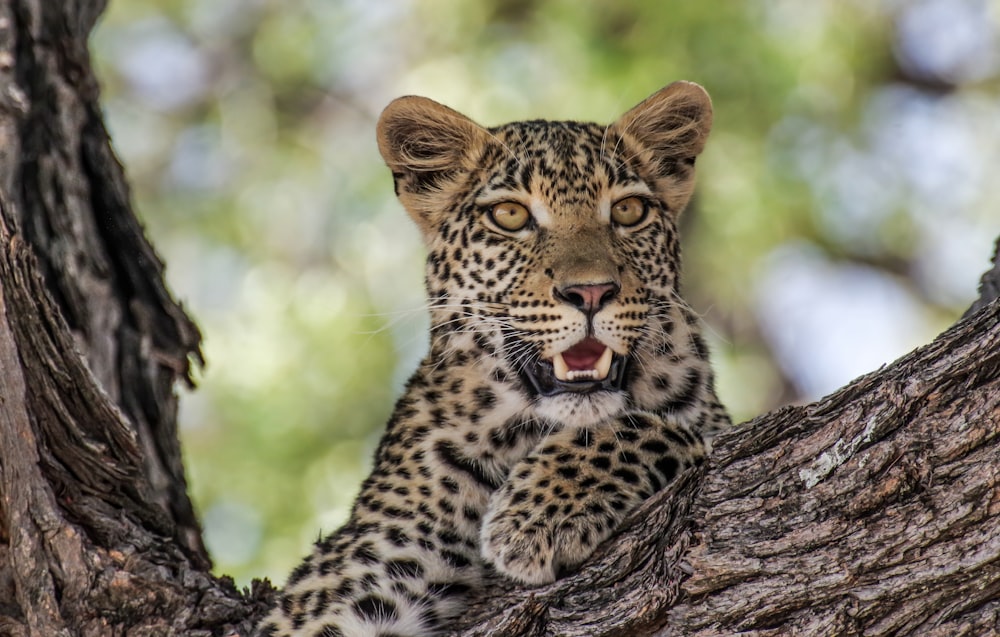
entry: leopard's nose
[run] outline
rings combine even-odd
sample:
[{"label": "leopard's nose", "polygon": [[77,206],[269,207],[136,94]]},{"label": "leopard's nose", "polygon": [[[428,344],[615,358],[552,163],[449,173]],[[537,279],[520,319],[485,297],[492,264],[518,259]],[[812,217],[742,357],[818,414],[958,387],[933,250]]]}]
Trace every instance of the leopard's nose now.
[{"label": "leopard's nose", "polygon": [[570,305],[590,316],[594,314],[615,298],[620,291],[620,286],[614,282],[595,284],[571,285],[559,288],[555,288],[554,293],[555,298],[562,302]]}]

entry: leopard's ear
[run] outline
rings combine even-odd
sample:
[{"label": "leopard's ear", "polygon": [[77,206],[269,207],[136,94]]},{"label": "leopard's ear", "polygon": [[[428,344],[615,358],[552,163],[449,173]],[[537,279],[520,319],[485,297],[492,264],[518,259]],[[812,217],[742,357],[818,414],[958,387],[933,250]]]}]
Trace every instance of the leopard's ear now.
[{"label": "leopard's ear", "polygon": [[677,177],[685,180],[690,178],[690,168],[703,149],[712,125],[712,104],[707,92],[699,85],[691,82],[679,81],[664,87],[624,114],[611,128],[619,139],[634,142],[628,146],[636,147],[636,152],[645,151],[642,158],[652,170],[656,178]]},{"label": "leopard's ear", "polygon": [[471,158],[488,137],[488,133],[476,123],[456,111],[427,98],[411,96],[395,99],[383,111],[377,124],[377,137],[380,153],[393,174],[397,196],[426,236],[432,232],[436,219],[446,212],[449,186],[471,169]]}]

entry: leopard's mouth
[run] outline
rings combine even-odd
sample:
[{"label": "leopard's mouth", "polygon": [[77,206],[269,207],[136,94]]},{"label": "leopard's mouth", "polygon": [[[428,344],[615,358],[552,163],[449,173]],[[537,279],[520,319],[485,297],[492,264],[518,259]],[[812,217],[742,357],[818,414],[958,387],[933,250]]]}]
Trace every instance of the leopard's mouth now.
[{"label": "leopard's mouth", "polygon": [[547,360],[540,360],[522,369],[522,374],[526,379],[529,386],[542,396],[549,396],[565,393],[590,393],[603,390],[610,391],[623,389],[628,358],[615,353],[608,347],[595,339],[588,337],[579,343]]}]

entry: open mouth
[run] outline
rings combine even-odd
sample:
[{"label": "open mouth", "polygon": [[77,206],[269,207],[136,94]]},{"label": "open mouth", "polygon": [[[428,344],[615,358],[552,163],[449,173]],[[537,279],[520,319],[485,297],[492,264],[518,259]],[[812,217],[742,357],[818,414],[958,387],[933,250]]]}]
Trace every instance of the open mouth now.
[{"label": "open mouth", "polygon": [[526,367],[521,371],[530,386],[539,394],[547,396],[563,393],[589,393],[602,390],[622,390],[624,382],[627,358],[616,354],[609,348],[595,339],[588,337],[567,350],[557,354],[551,360],[542,360]]}]

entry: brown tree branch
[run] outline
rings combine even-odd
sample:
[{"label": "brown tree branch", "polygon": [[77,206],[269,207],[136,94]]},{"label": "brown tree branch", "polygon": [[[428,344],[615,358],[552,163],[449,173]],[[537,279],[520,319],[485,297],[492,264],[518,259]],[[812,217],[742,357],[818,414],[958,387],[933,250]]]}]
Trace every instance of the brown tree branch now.
[{"label": "brown tree branch", "polygon": [[979,290],[979,296],[975,302],[967,309],[962,318],[967,318],[1000,297],[1000,237],[998,237],[994,245],[994,251],[991,269],[985,272],[980,279]]},{"label": "brown tree branch", "polygon": [[456,635],[592,635],[715,635],[757,630],[754,634],[896,634],[981,635],[1000,630],[1000,458],[997,429],[1000,420],[1000,301],[995,301],[942,334],[936,341],[812,404],[781,409],[744,424],[720,437],[709,464],[689,473],[634,514],[626,530],[575,575],[538,590],[513,589],[499,585],[481,597]]}]

